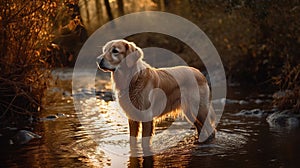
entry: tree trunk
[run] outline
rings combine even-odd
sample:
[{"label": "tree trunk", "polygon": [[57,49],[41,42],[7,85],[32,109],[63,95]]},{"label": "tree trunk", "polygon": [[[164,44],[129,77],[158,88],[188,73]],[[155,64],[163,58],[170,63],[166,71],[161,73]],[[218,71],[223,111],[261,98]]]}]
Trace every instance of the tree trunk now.
[{"label": "tree trunk", "polygon": [[96,8],[96,14],[99,21],[101,19],[102,11],[102,6],[100,0],[95,0]]},{"label": "tree trunk", "polygon": [[109,20],[113,20],[113,16],[109,2],[109,0],[104,0],[105,5],[107,13]]},{"label": "tree trunk", "polygon": [[120,16],[124,15],[124,5],[123,0],[117,0],[118,8],[119,16]]},{"label": "tree trunk", "polygon": [[86,12],[85,10],[86,14],[86,18],[88,23],[90,22],[90,18],[88,8],[89,8],[88,5],[88,1],[86,0],[84,0],[84,4],[85,8]]},{"label": "tree trunk", "polygon": [[165,11],[165,0],[160,0],[160,7],[161,11]]}]

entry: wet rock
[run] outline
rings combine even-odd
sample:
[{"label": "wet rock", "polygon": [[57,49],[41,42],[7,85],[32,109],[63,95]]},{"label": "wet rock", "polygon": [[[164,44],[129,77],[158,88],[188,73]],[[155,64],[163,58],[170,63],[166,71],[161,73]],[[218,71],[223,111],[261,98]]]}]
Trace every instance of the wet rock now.
[{"label": "wet rock", "polygon": [[240,100],[239,103],[241,105],[245,105],[250,104],[248,102],[244,100]]},{"label": "wet rock", "polygon": [[49,119],[57,119],[59,117],[56,115],[50,115],[45,118]]},{"label": "wet rock", "polygon": [[58,115],[49,115],[43,118],[40,118],[40,121],[52,121],[57,119],[58,117],[59,119]]},{"label": "wet rock", "polygon": [[235,116],[242,116],[255,117],[259,117],[259,118],[267,116],[267,114],[264,110],[258,109],[253,109],[251,110],[242,110],[238,113],[235,114]]},{"label": "wet rock", "polygon": [[10,131],[15,131],[19,129],[15,127],[14,127],[6,127],[5,130]]},{"label": "wet rock", "polygon": [[107,102],[109,101],[113,101],[115,100],[114,93],[110,91],[95,91],[94,89],[90,90],[84,88],[82,89],[77,93],[73,94],[72,96],[76,99],[88,98],[92,96],[96,96],[97,98],[102,99]]},{"label": "wet rock", "polygon": [[67,117],[69,116],[63,113],[57,113],[56,116],[59,117]]},{"label": "wet rock", "polygon": [[81,89],[76,92],[70,95],[72,96],[72,97],[76,99],[89,98],[95,96],[95,91],[87,89],[88,88],[83,88]]},{"label": "wet rock", "polygon": [[257,104],[259,104],[263,103],[263,100],[259,99],[257,99],[253,101]]},{"label": "wet rock", "polygon": [[31,140],[36,138],[40,138],[42,137],[32,132],[25,130],[20,130],[16,133],[15,137],[14,135],[10,141],[11,145],[12,144],[20,145],[28,143]]},{"label": "wet rock", "polygon": [[284,97],[287,96],[287,95],[292,93],[292,91],[290,90],[286,90],[284,91],[280,91],[276,92],[272,95],[273,99],[279,99]]},{"label": "wet rock", "polygon": [[93,91],[86,88],[82,88],[81,92],[85,95],[88,96],[92,96],[96,93],[94,92]]},{"label": "wet rock", "polygon": [[106,102],[111,101],[115,100],[114,99],[114,97],[113,93],[109,92],[106,92],[103,97],[103,98]]},{"label": "wet rock", "polygon": [[211,101],[215,104],[236,104],[245,105],[250,103],[244,100],[236,100],[223,98],[222,99],[218,99]]},{"label": "wet rock", "polygon": [[240,102],[238,100],[226,99],[225,103],[226,101],[226,104],[238,104]]},{"label": "wet rock", "polygon": [[299,118],[293,117],[291,117],[287,119],[287,123],[288,127],[293,128],[299,127]]},{"label": "wet rock", "polygon": [[213,105],[214,104],[225,104],[226,102],[226,98],[220,98],[222,99],[218,99],[212,100]]},{"label": "wet rock", "polygon": [[299,122],[300,116],[299,114],[295,114],[292,112],[288,110],[287,110],[280,112],[278,111],[272,114],[267,117],[267,121],[271,128],[272,127],[282,127],[291,128],[295,128],[299,127],[300,123]]},{"label": "wet rock", "polygon": [[62,93],[64,95],[62,96],[69,97],[73,94],[69,93],[71,92],[65,91]]},{"label": "wet rock", "polygon": [[257,104],[268,103],[266,102],[270,103],[272,101],[269,99],[251,99],[247,101],[246,100],[242,100],[226,99],[225,98],[221,99],[215,100],[212,102],[217,103],[215,102],[229,104],[229,105],[231,104],[235,104],[246,105],[251,104],[255,103],[253,104]]},{"label": "wet rock", "polygon": [[96,94],[97,97],[101,99],[102,99],[107,102],[110,101],[114,101],[115,99],[114,94],[112,92],[108,91],[97,91]]},{"label": "wet rock", "polygon": [[81,99],[85,97],[86,96],[82,93],[74,93],[76,94],[72,94],[72,97],[76,99]]}]

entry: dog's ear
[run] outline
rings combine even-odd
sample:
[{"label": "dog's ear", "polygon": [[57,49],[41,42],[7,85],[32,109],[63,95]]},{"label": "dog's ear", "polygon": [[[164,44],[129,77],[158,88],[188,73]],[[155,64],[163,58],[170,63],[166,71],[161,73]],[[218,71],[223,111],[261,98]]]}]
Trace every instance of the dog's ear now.
[{"label": "dog's ear", "polygon": [[135,43],[126,41],[125,43],[124,41],[125,45],[124,43],[126,50],[126,55],[128,55],[133,52],[137,49],[137,45],[136,47]]},{"label": "dog's ear", "polygon": [[143,57],[143,53],[142,50],[133,43],[131,42],[129,42],[125,44],[126,50],[126,63],[128,67],[132,67],[137,61]]}]

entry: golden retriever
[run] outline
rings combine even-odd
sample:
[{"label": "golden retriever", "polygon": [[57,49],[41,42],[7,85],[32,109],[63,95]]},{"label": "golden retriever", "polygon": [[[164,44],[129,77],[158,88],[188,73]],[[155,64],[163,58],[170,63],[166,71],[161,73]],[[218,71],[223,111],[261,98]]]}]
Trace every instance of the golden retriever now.
[{"label": "golden retriever", "polygon": [[151,137],[154,131],[154,127],[153,120],[166,114],[174,114],[171,112],[181,110],[188,121],[192,122],[196,128],[199,142],[206,142],[214,138],[215,134],[215,114],[210,101],[210,90],[205,76],[198,70],[194,68],[186,66],[178,66],[170,68],[154,68],[143,61],[143,51],[132,42],[124,40],[114,40],[107,43],[103,48],[103,54],[97,58],[97,65],[100,70],[111,72],[117,99],[120,105],[128,117],[130,133],[130,144],[135,146],[139,132],[140,122],[142,126],[142,137],[148,139],[141,142],[144,149],[151,145]]}]

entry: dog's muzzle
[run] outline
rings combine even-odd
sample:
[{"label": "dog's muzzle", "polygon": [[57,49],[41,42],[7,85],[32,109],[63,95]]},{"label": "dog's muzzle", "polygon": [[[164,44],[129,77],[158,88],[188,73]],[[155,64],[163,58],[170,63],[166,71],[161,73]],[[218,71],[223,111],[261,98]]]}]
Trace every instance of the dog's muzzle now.
[{"label": "dog's muzzle", "polygon": [[[101,64],[102,64],[104,63],[101,63],[103,59],[102,57],[97,57],[96,62],[98,69],[101,70],[102,68],[101,69]],[[103,66],[104,65],[102,65],[102,66]]]},{"label": "dog's muzzle", "polygon": [[116,69],[113,69],[106,67],[104,61],[103,57],[98,57],[96,62],[98,69],[105,71],[113,71]]}]

